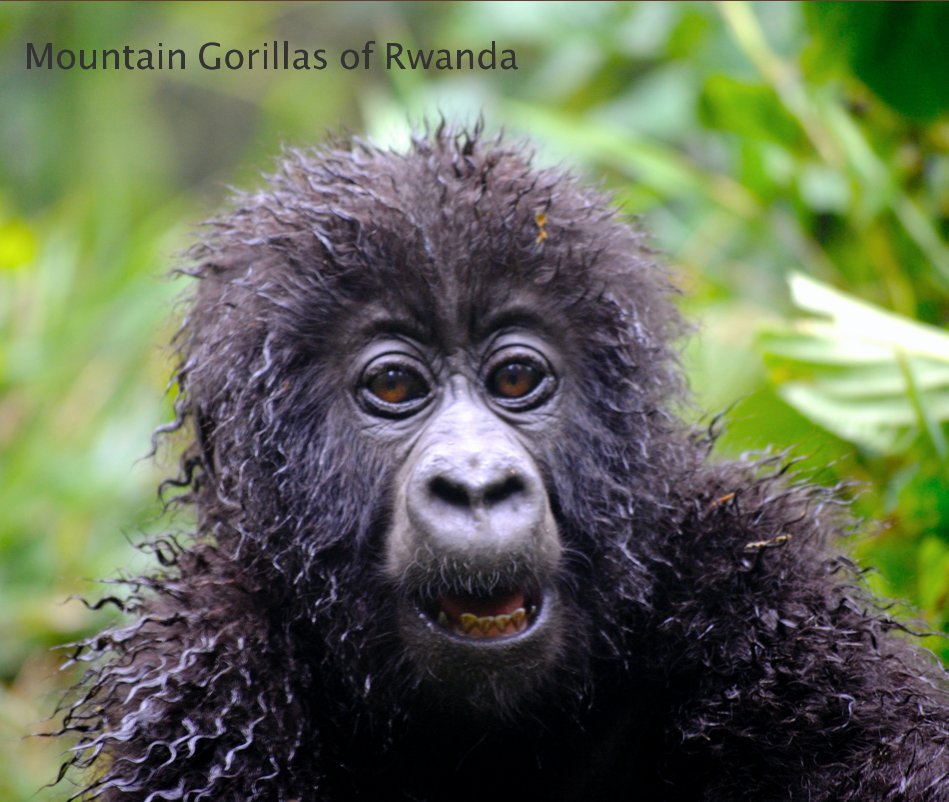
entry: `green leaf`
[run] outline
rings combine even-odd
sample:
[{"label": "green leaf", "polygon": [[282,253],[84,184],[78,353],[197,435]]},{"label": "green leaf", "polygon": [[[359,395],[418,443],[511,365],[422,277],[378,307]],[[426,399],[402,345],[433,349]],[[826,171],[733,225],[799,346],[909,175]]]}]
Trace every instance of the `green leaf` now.
[{"label": "green leaf", "polygon": [[920,544],[917,554],[917,563],[919,596],[920,602],[926,610],[937,610],[945,606],[947,601],[947,585],[949,585],[949,544],[937,537],[928,537]]},{"label": "green leaf", "polygon": [[841,337],[888,349],[893,353],[900,352],[910,355],[929,357],[941,363],[949,363],[949,334],[935,327],[920,323],[856,299],[842,292],[802,274],[796,272],[789,278],[793,301],[804,310],[829,316],[833,322],[833,328]]},{"label": "green leaf", "polygon": [[938,329],[877,308],[801,274],[790,277],[792,299],[800,308],[824,317],[794,320],[789,326],[763,333],[758,341],[780,396],[804,416],[841,438],[873,451],[891,454],[907,449],[919,432],[924,432],[939,459],[944,462],[949,453],[941,424],[949,420],[949,334]]},{"label": "green leaf", "polygon": [[708,127],[723,130],[742,138],[778,142],[791,148],[802,139],[800,127],[794,119],[789,115],[772,89],[763,85],[744,82],[727,75],[711,75],[704,84],[700,98],[700,107],[703,121]]},{"label": "green leaf", "polygon": [[804,11],[810,27],[829,54],[848,63],[854,74],[891,107],[906,116],[924,122],[934,119],[949,109],[949,48],[945,45],[949,29],[949,3],[804,3]]},{"label": "green leaf", "polygon": [[37,240],[34,232],[25,222],[14,219],[0,222],[0,271],[15,268],[30,263],[35,259],[37,251]]}]

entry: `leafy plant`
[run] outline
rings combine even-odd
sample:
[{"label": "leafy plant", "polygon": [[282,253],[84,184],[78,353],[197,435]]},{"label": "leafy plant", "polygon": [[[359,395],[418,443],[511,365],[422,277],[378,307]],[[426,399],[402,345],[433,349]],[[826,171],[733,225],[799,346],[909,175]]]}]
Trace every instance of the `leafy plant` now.
[{"label": "leafy plant", "polygon": [[780,396],[809,419],[847,441],[875,453],[887,455],[906,454],[922,432],[941,462],[946,463],[949,456],[943,426],[949,422],[949,333],[879,309],[802,274],[794,274],[790,280],[792,299],[802,309],[825,317],[796,319],[789,327],[762,336],[762,347]]}]

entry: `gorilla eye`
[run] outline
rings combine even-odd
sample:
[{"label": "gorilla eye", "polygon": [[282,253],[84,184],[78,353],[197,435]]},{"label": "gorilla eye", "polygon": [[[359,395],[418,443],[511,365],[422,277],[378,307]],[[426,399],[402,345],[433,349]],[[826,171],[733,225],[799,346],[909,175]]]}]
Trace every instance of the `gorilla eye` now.
[{"label": "gorilla eye", "polygon": [[488,359],[483,375],[485,389],[494,401],[504,407],[517,411],[525,411],[545,402],[556,387],[556,377],[548,362],[541,353],[531,346],[515,345],[500,349]]},{"label": "gorilla eye", "polygon": [[431,392],[429,383],[418,370],[387,358],[381,364],[371,365],[364,374],[360,395],[369,411],[380,415],[397,416],[410,414],[422,406],[428,398]]},{"label": "gorilla eye", "polygon": [[426,396],[429,389],[424,380],[415,372],[402,367],[393,367],[377,374],[370,380],[369,389],[378,399],[390,404],[400,404]]},{"label": "gorilla eye", "polygon": [[518,399],[528,395],[540,384],[543,374],[533,365],[522,362],[508,362],[495,369],[488,378],[488,389],[494,395],[501,398]]}]

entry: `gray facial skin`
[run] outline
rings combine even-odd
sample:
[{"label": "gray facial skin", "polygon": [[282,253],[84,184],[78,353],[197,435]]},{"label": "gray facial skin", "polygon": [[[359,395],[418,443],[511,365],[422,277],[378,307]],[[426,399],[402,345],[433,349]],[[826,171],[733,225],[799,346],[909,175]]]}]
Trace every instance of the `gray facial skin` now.
[{"label": "gray facial skin", "polygon": [[384,427],[401,453],[402,468],[396,476],[391,523],[386,538],[385,574],[401,589],[398,625],[411,654],[424,655],[429,674],[463,692],[502,675],[510,687],[513,668],[549,663],[560,648],[558,601],[551,579],[561,561],[561,541],[541,472],[531,453],[538,438],[549,436],[557,427],[562,388],[563,361],[554,345],[539,334],[523,328],[506,328],[444,354],[438,343],[423,343],[404,336],[373,337],[357,361],[353,397],[367,427]]}]

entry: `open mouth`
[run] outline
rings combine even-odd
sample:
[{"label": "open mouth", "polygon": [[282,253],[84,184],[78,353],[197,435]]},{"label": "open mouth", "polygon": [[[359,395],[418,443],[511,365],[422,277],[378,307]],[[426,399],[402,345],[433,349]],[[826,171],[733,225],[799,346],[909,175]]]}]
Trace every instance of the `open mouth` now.
[{"label": "open mouth", "polygon": [[504,638],[518,635],[528,630],[538,616],[540,604],[526,591],[518,589],[501,591],[483,595],[446,593],[440,596],[425,610],[440,628],[463,638],[490,639]]}]

